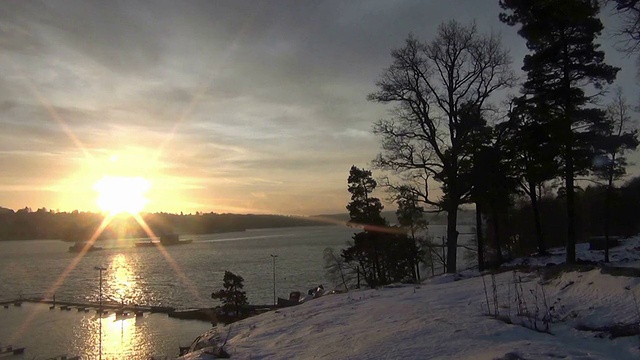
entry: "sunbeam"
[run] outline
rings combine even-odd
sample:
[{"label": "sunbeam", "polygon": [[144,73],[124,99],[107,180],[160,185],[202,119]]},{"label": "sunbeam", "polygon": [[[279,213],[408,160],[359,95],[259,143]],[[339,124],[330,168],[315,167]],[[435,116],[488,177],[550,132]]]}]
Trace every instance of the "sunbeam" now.
[{"label": "sunbeam", "polygon": [[[51,298],[62,284],[69,274],[73,270],[86,254],[91,247],[109,224],[113,218],[113,216],[109,215],[105,217],[100,225],[83,247],[81,251],[75,256],[71,262],[65,269],[48,290],[45,291],[44,298]],[[14,339],[18,339],[28,327],[35,316],[37,308],[32,311],[13,336],[10,342],[14,341]]]},{"label": "sunbeam", "polygon": [[[160,243],[157,247],[165,258],[167,262],[175,272],[178,276],[189,289],[192,293],[195,296],[199,299],[201,298],[199,293],[195,285],[184,273],[162,244]],[[146,223],[139,214],[133,214],[134,218],[143,229],[147,235],[151,238],[155,238],[157,237],[150,227]]]}]

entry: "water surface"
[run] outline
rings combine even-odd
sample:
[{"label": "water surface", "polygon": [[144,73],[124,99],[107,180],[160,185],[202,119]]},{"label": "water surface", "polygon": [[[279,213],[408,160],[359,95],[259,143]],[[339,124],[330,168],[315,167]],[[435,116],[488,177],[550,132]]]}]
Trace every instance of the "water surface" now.
[{"label": "water surface", "polygon": [[[91,252],[82,257],[66,250],[71,244],[60,241],[41,240],[0,242],[0,300],[12,300],[20,297],[55,296],[57,300],[88,302],[98,302],[100,287],[100,273],[95,266],[107,268],[102,273],[102,289],[105,301],[131,304],[169,306],[181,309],[216,306],[220,303],[210,298],[211,293],[221,288],[224,271],[229,270],[243,277],[249,303],[270,305],[273,301],[273,279],[274,263],[271,255],[275,255],[276,295],[287,298],[290,291],[305,291],[320,284],[328,285],[324,269],[323,251],[327,246],[338,250],[344,247],[356,230],[340,226],[270,229],[195,236],[184,235],[181,239],[192,239],[194,243],[163,248],[134,246],[136,239],[98,241],[103,250]],[[100,320],[94,312],[49,310],[49,306],[24,303],[22,307],[0,308],[0,343],[27,347],[26,359],[40,359],[63,354],[98,356]],[[144,318],[119,320],[113,314],[102,319],[102,338],[103,358],[147,359],[151,356],[176,356],[179,345],[185,346],[211,326],[207,322],[176,320],[161,314],[145,314]],[[436,238],[444,234],[445,227],[436,225],[430,231]],[[462,242],[470,235],[461,235]],[[468,227],[459,231],[468,232]]]}]

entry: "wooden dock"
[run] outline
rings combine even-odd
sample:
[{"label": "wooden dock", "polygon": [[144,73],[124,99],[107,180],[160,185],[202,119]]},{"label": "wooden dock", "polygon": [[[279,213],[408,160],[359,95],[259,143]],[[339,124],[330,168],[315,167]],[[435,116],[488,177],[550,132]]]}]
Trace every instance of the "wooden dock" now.
[{"label": "wooden dock", "polygon": [[120,303],[104,302],[101,305],[97,302],[83,302],[52,300],[34,298],[30,299],[23,299],[0,302],[0,306],[7,308],[11,305],[19,306],[24,302],[46,304],[50,305],[50,309],[55,309],[57,306],[60,310],[69,311],[74,308],[79,312],[93,310],[98,312],[101,307],[104,312],[112,311],[118,313],[131,313],[139,316],[145,313],[170,313],[175,312],[175,308],[171,307],[140,305],[124,305]]},{"label": "wooden dock", "polygon": [[24,353],[25,349],[25,347],[13,347],[12,345],[8,345],[6,346],[0,346],[0,355],[9,354],[15,355],[22,354]]},{"label": "wooden dock", "polygon": [[[141,305],[124,305],[120,303],[108,302],[104,302],[102,306],[103,315],[107,315],[112,311],[115,315],[117,320],[143,316],[144,313],[161,313],[177,319],[206,321],[215,324],[219,322],[228,323],[238,319],[228,319],[222,316],[217,313],[217,308],[206,308],[178,310],[172,307]],[[78,302],[70,301],[50,300],[38,298],[23,298],[19,300],[0,302],[0,306],[4,306],[8,308],[10,305],[19,306],[14,304],[23,302],[32,303],[48,304],[50,310],[59,309],[62,311],[70,311],[75,308],[78,312],[85,312],[94,311],[99,314],[100,306],[99,302]],[[280,305],[246,305],[242,307],[242,312],[247,316],[251,316],[284,307],[286,306]]]}]

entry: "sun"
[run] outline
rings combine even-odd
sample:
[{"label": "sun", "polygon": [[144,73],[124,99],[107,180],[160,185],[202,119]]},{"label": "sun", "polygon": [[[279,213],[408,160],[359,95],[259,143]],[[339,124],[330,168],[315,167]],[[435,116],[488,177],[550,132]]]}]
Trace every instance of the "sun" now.
[{"label": "sun", "polygon": [[134,215],[142,211],[148,202],[145,195],[151,186],[149,181],[141,177],[121,177],[105,176],[93,185],[93,189],[98,192],[97,204],[100,209],[113,215],[124,213],[128,213]]}]

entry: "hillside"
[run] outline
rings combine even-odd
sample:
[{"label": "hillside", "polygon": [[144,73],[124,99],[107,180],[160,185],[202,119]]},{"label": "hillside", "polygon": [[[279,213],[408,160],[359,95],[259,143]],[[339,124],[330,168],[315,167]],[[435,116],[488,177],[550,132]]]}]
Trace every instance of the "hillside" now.
[{"label": "hillside", "polygon": [[[251,229],[308,226],[332,225],[326,222],[320,222],[313,218],[275,215],[201,213],[191,214],[146,213],[141,215],[143,220],[155,234],[173,233],[184,234],[205,234],[225,232],[242,231]],[[41,209],[32,212],[24,209],[16,212],[10,211],[0,214],[0,240],[62,239],[72,241],[80,241],[89,239],[94,232],[100,227],[104,218],[104,214],[87,212],[54,212]],[[120,238],[134,238],[147,236],[146,230],[131,216],[122,215],[112,219],[101,235],[99,239]]]},{"label": "hillside", "polygon": [[[219,344],[230,334],[225,349],[235,359],[300,359],[315,358],[340,359],[639,359],[640,355],[638,335],[615,337],[619,334],[605,329],[626,323],[626,329],[637,335],[640,315],[636,299],[640,297],[640,278],[632,276],[615,276],[596,267],[584,266],[571,269],[561,265],[538,270],[504,271],[495,275],[482,276],[472,271],[462,274],[437,276],[417,286],[400,285],[325,296],[297,306],[270,312],[224,327],[216,327],[202,337],[199,346],[207,346],[207,338]],[[619,261],[613,265],[637,268],[640,264],[640,236],[626,241],[612,252]],[[212,359],[205,348],[187,355],[183,359]],[[579,257],[602,255],[580,248]],[[519,307],[523,312],[531,316],[517,316]],[[624,268],[613,273],[625,273]],[[492,290],[495,280],[496,290]]]}]

